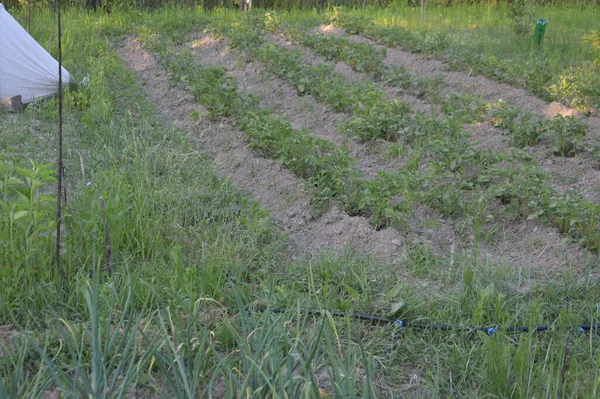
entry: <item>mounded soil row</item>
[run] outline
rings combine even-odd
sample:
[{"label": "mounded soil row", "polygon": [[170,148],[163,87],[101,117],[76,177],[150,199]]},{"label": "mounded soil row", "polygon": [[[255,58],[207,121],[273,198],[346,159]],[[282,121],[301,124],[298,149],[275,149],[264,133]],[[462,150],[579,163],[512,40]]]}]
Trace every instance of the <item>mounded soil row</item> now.
[{"label": "mounded soil row", "polygon": [[[521,89],[493,81],[482,76],[473,77],[462,72],[448,71],[443,61],[433,60],[396,48],[391,48],[379,45],[369,39],[355,35],[348,35],[342,30],[331,25],[319,27],[317,32],[338,37],[344,37],[359,43],[366,43],[380,49],[386,49],[386,64],[405,68],[410,72],[421,77],[443,76],[448,86],[444,91],[459,94],[467,92],[474,92],[482,96],[484,100],[492,102],[501,99],[508,100],[511,104],[520,106],[524,111],[541,115],[549,120],[559,113],[565,116],[576,115],[576,111],[562,104],[556,103],[547,103]],[[569,158],[557,156],[551,153],[546,140],[542,140],[529,150],[537,160],[541,170],[549,174],[551,187],[561,193],[570,189],[578,191],[588,200],[600,206],[600,165],[584,154],[579,154]],[[506,151],[511,147],[509,138],[502,130],[484,122],[477,122],[463,126],[466,132],[470,135],[475,148],[483,150]],[[299,50],[305,55],[304,60],[314,65],[321,63],[334,64],[312,53],[310,49],[290,42],[279,35],[268,35],[269,40],[283,47]],[[334,69],[353,82],[370,78],[364,74],[358,73],[342,62],[337,62]],[[583,119],[590,127],[589,137],[600,138],[600,117]],[[412,98],[411,106],[416,110],[431,110],[436,108],[423,101]],[[385,90],[389,96],[406,102],[407,97],[388,87]]]},{"label": "mounded soil row", "polygon": [[[324,25],[319,28],[319,32],[345,37],[356,42],[370,44],[378,48],[383,48],[387,51],[386,63],[406,68],[410,72],[420,76],[436,76],[442,74],[446,82],[460,92],[472,92],[482,95],[485,100],[490,102],[503,99],[520,107],[523,111],[535,113],[550,119],[560,113],[564,116],[579,115],[578,111],[558,102],[549,103],[529,93],[525,90],[503,83],[496,82],[482,75],[475,76],[459,71],[453,71],[442,61],[426,58],[420,55],[409,52],[397,47],[393,48],[380,45],[369,39],[359,35],[348,35],[342,30],[331,25]],[[591,130],[591,134],[600,138],[600,117],[593,116],[585,120]]]},{"label": "mounded soil row", "polygon": [[[311,132],[314,136],[329,140],[337,144],[344,143],[351,147],[351,153],[359,158],[357,167],[368,175],[379,170],[392,170],[397,166],[369,154],[369,150],[363,145],[348,141],[337,134],[336,124],[351,116],[330,110],[309,96],[299,97],[295,89],[290,83],[269,74],[261,63],[254,62],[237,51],[228,47],[226,42],[221,42],[209,36],[203,36],[186,45],[196,57],[196,61],[205,65],[217,65],[227,67],[229,75],[238,81],[240,90],[258,95],[262,106],[275,110],[283,115],[297,128],[303,128]],[[507,263],[522,272],[526,280],[530,278],[539,281],[544,281],[555,273],[560,273],[567,264],[578,270],[589,255],[577,245],[563,243],[560,235],[555,228],[544,226],[536,221],[520,221],[499,226],[503,232],[502,240],[480,247],[480,257],[491,264]],[[410,245],[426,245],[440,255],[450,259],[452,251],[470,253],[474,250],[471,242],[460,239],[457,226],[462,221],[454,221],[440,216],[424,205],[415,214],[409,225],[409,231],[404,240]],[[432,228],[426,225],[436,225]]]},{"label": "mounded soil row", "polygon": [[[227,75],[235,79],[239,84],[239,89],[245,93],[258,95],[261,107],[273,110],[287,119],[294,128],[306,130],[314,136],[348,149],[350,156],[356,159],[355,168],[364,174],[365,178],[375,178],[378,172],[391,172],[396,170],[403,164],[396,159],[384,159],[386,142],[380,142],[373,149],[342,136],[338,132],[337,125],[352,117],[348,114],[336,112],[321,104],[309,95],[300,97],[294,87],[288,82],[270,74],[261,62],[247,62],[240,64],[239,60],[247,59],[239,51],[229,48],[226,42],[204,35],[201,39],[194,40],[185,47],[195,55],[195,61],[206,66],[222,66],[228,70]],[[415,212],[415,217],[409,223],[411,232],[405,238],[413,244],[425,242],[437,253],[447,252],[452,242],[458,240],[455,230],[450,221],[437,214],[427,207],[423,206]],[[434,230],[421,227],[429,224],[437,225]],[[405,240],[399,237],[396,244],[402,247]]]},{"label": "mounded soil row", "polygon": [[[349,247],[361,253],[373,253],[385,261],[391,261],[401,253],[403,240],[400,234],[394,229],[375,230],[364,217],[350,217],[335,206],[317,221],[311,216],[309,196],[302,182],[275,162],[261,158],[248,149],[242,139],[242,133],[235,128],[231,120],[225,118],[215,123],[207,119],[205,109],[188,93],[183,89],[169,85],[167,72],[159,67],[154,56],[143,49],[139,41],[131,37],[126,37],[118,51],[126,67],[136,72],[138,81],[156,105],[160,115],[187,133],[203,152],[207,152],[213,161],[213,167],[218,176],[231,179],[237,187],[243,190],[269,210],[272,217],[290,234],[293,241],[306,253],[316,253],[323,250],[340,250]],[[197,121],[192,121],[189,116],[196,111],[200,116]]]}]

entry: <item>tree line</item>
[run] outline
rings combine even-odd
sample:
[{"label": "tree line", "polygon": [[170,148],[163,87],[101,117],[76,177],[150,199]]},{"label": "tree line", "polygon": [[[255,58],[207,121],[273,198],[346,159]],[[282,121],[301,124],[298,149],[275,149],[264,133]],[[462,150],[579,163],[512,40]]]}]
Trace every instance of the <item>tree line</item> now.
[{"label": "tree line", "polygon": [[[365,0],[62,0],[63,7],[85,7],[91,10],[103,10],[109,12],[112,8],[133,9],[150,9],[170,5],[175,5],[192,7],[201,6],[207,9],[223,7],[228,8],[241,8],[243,1],[251,1],[251,7],[270,9],[305,9],[340,6],[353,7],[362,7]],[[449,7],[459,5],[485,5],[497,7],[523,0],[425,0],[426,6],[431,7]],[[45,7],[51,7],[55,6],[55,0],[0,0],[8,10],[15,11],[28,8],[33,9]],[[600,5],[600,0],[525,0],[532,5]],[[412,7],[420,7],[421,0],[366,0],[366,4],[384,7],[394,4],[404,3]]]}]

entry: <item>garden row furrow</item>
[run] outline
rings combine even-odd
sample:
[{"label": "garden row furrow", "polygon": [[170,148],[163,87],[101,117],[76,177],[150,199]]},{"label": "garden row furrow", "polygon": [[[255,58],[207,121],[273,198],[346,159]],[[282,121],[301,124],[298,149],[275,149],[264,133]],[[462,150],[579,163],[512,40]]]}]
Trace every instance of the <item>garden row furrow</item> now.
[{"label": "garden row furrow", "polygon": [[[498,225],[511,229],[512,221],[531,226],[534,231],[546,231],[544,240],[560,237],[550,226],[547,231],[532,221],[518,222],[521,218],[531,216],[529,200],[542,194],[548,196],[535,165],[521,165],[522,161],[528,159],[528,155],[517,151],[495,157],[491,154],[474,152],[459,136],[447,140],[453,131],[450,126],[441,127],[435,123],[430,122],[419,128],[424,133],[419,138],[430,138],[428,133],[437,132],[444,140],[434,140],[427,150],[435,160],[426,168],[418,162],[411,167],[395,174],[384,174],[377,181],[371,182],[367,196],[378,199],[377,204],[369,203],[371,209],[380,209],[372,214],[377,222],[392,223],[401,215],[400,223],[416,204],[425,204],[448,216],[455,218],[466,217],[470,222],[462,224],[476,236],[475,241],[479,241],[483,231],[498,231]],[[331,88],[355,93],[355,86],[339,77],[326,79],[331,72],[303,64],[299,54],[263,42],[263,32],[253,24],[244,24],[233,27],[223,25],[213,29],[217,34],[227,37],[231,46],[243,49],[247,52],[246,60],[256,58],[263,62],[272,73],[287,80],[295,86],[299,94],[313,93],[317,99],[332,107],[340,103],[330,101]],[[544,259],[546,264],[562,258],[565,249],[559,240],[550,246],[553,255]],[[522,242],[529,242],[522,234],[528,227],[520,226],[517,241],[512,245],[506,240],[507,248],[523,248]],[[520,188],[529,177],[534,178],[535,186],[520,197]],[[553,220],[545,213],[540,219],[555,225]],[[466,167],[474,160],[478,160],[474,171]],[[465,174],[466,182],[460,179],[456,171]],[[580,250],[569,245],[571,254]],[[396,204],[394,194],[404,202]],[[583,259],[587,256],[581,254],[573,258]],[[342,109],[338,110],[352,113],[352,109]],[[361,102],[367,107],[372,104]],[[497,166],[489,165],[490,160]],[[529,219],[537,219],[539,214]],[[507,189],[511,194],[506,197]],[[367,89],[359,94],[364,95]],[[384,109],[383,115],[389,111]],[[376,99],[382,98],[375,94]]]},{"label": "garden row furrow", "polygon": [[[261,105],[278,111],[299,127],[306,127],[305,121],[310,121],[317,114],[317,122],[327,117],[343,122],[335,115],[347,118],[346,114],[336,114],[321,107],[309,96],[299,97],[296,91],[289,83],[267,73],[260,63],[250,61],[245,55],[227,47],[227,42],[219,43],[206,35],[201,39],[194,41],[188,46],[202,64],[228,67],[227,75],[235,78],[240,83],[239,87],[246,95],[252,92],[258,95]],[[412,215],[406,219],[404,232],[411,243],[426,242],[433,252],[448,258],[451,242],[455,242],[456,256],[465,250],[472,250],[472,245],[456,234],[456,225],[467,223],[467,221],[441,218],[428,211],[426,206],[412,210]],[[510,257],[515,267],[520,267],[528,261],[531,250],[517,241],[530,241],[525,237],[529,234],[520,231],[500,244],[501,248],[481,247],[481,256],[497,264],[506,261],[505,253],[510,252]],[[355,166],[362,171],[360,158]],[[311,129],[313,135],[324,138],[320,134]],[[546,268],[549,263],[544,256],[543,263]],[[536,258],[533,269],[538,269]],[[381,189],[390,190],[383,185]],[[548,254],[555,253],[553,248]],[[436,226],[427,228],[427,224]],[[239,62],[240,58],[247,62]],[[540,231],[547,231],[540,227]],[[555,234],[555,239],[560,236]],[[513,236],[518,238],[513,241]]]},{"label": "garden row furrow", "polygon": [[[452,92],[437,93],[445,89],[442,85],[430,86],[406,71],[400,71],[385,63],[386,50],[367,43],[351,41],[334,29],[324,29],[328,34],[311,34],[306,32],[292,30],[285,33],[294,41],[307,46],[328,59],[348,64],[357,72],[365,74],[375,81],[383,81],[386,85],[399,86],[409,91],[427,93],[428,100],[439,106],[446,115],[465,119],[465,128],[473,139],[480,142],[474,145],[476,149],[507,150],[510,145],[518,147],[542,148],[533,154],[540,162],[541,170],[550,174],[553,188],[561,192],[571,189],[581,190],[586,199],[599,203],[597,187],[600,187],[600,176],[595,167],[582,169],[580,155],[585,148],[587,129],[584,123],[571,117],[556,116],[553,120],[546,120],[529,113],[524,112],[505,101],[484,104],[473,97]],[[592,153],[583,154],[588,159],[597,157],[597,145],[592,147]],[[559,157],[578,157],[573,159],[556,159],[547,155],[547,151],[552,151]],[[503,133],[510,138],[503,139]],[[425,90],[428,86],[431,90]]]},{"label": "garden row furrow", "polygon": [[[476,93],[483,96],[486,101],[493,102],[502,99],[515,104],[522,110],[540,115],[548,119],[552,119],[558,114],[569,116],[579,114],[574,109],[556,102],[550,103],[530,94],[526,90],[503,83],[496,82],[484,76],[473,76],[469,73],[448,70],[448,65],[438,60],[428,59],[420,55],[401,49],[404,45],[401,40],[402,34],[395,39],[393,33],[398,31],[393,28],[374,28],[364,21],[346,21],[342,18],[333,21],[336,26],[346,30],[348,39],[360,43],[367,43],[375,46],[375,48],[387,50],[386,60],[387,64],[405,68],[411,72],[422,77],[434,77],[443,74],[446,82],[456,90],[468,93]],[[592,116],[584,121],[589,126],[594,137],[600,137],[600,118]],[[330,33],[334,29],[321,27],[321,31]],[[378,29],[389,31],[390,36],[380,33]]]},{"label": "garden row furrow", "polygon": [[[325,29],[325,33],[292,29],[280,29],[284,37],[297,44],[307,47],[328,61],[343,62],[359,75],[355,75],[354,80],[363,80],[365,74],[383,90],[394,93],[390,88],[396,88],[397,95],[402,95],[408,98],[414,98],[421,101],[428,109],[435,105],[438,112],[445,110],[444,103],[449,100],[445,98],[447,84],[443,81],[443,75],[422,78],[415,74],[409,72],[406,68],[386,64],[386,49],[380,46],[350,40],[344,36],[338,28]],[[469,97],[467,105],[474,100]]]},{"label": "garden row furrow", "polygon": [[[512,103],[504,100],[485,102],[471,94],[465,94],[463,90],[448,90],[442,75],[436,75],[443,81],[436,81],[433,86],[426,80],[395,65],[386,63],[386,49],[364,42],[351,40],[344,36],[335,35],[335,29],[326,29],[327,34],[315,34],[294,30],[287,31],[286,35],[296,42],[308,47],[327,59],[346,63],[356,71],[365,74],[375,81],[382,81],[387,86],[399,87],[418,96],[426,96],[429,102],[439,106],[444,115],[464,118],[466,123],[471,123],[475,120],[481,123],[490,123],[503,129],[511,139],[513,147],[530,147],[544,141],[554,142],[552,123],[532,114],[523,111]],[[587,131],[583,121],[567,117],[569,123],[582,132]],[[586,137],[581,137],[577,140],[582,141]],[[548,136],[549,140],[542,140]]]},{"label": "garden row furrow", "polygon": [[[276,86],[265,85],[257,75],[252,73],[246,74],[234,59],[240,59],[234,55],[227,61],[222,57],[227,57],[227,50],[221,47],[213,48],[209,43],[215,43],[208,36],[192,43],[190,47],[196,56],[192,63],[185,55],[173,55],[171,60],[167,57],[165,62],[174,79],[185,85],[200,101],[209,103],[214,100],[205,84],[200,87],[190,82],[203,78],[195,70],[215,70],[211,64],[219,65],[216,70],[222,70],[222,80],[230,83],[216,82],[214,87],[221,88],[226,86],[232,89],[219,110],[223,111],[220,115],[229,115],[236,119],[248,146],[267,158],[276,159],[297,176],[306,180],[311,188],[313,208],[328,204],[334,198],[349,214],[368,216],[377,228],[384,227],[397,218],[406,233],[414,225],[426,222],[437,225],[435,232],[439,234],[429,240],[432,247],[449,249],[448,235],[454,236],[453,227],[441,218],[434,219],[422,213],[418,221],[410,215],[403,215],[399,204],[392,204],[393,198],[398,195],[389,188],[390,177],[369,180],[341,148],[335,149],[332,144],[319,138],[313,139],[303,129],[295,129],[283,118],[272,116],[271,110],[282,111],[281,103],[290,103],[301,99],[293,90],[287,91],[290,97],[269,100],[259,94],[267,95],[268,89]],[[226,73],[219,60],[233,68]],[[233,86],[238,88],[237,97],[233,96]],[[270,80],[269,84],[280,85],[284,83]],[[420,225],[418,235],[423,235],[424,228]],[[260,105],[268,105],[269,109],[256,105],[260,100]],[[236,99],[247,99],[236,105]],[[246,101],[256,97],[256,102]],[[258,88],[258,94],[251,88]]]},{"label": "garden row furrow", "polygon": [[387,151],[393,143],[381,142],[374,148],[370,148],[340,135],[337,126],[350,118],[347,114],[335,112],[319,103],[310,95],[300,97],[294,87],[286,81],[270,74],[260,62],[239,63],[246,56],[235,49],[228,49],[226,42],[209,35],[203,35],[201,39],[193,40],[182,47],[193,53],[196,60],[207,66],[217,67],[222,66],[228,69],[227,75],[239,82],[239,89],[243,91],[243,95],[257,95],[260,102],[261,107],[274,110],[284,115],[294,129],[307,130],[315,137],[331,142],[338,146],[347,150],[350,157],[355,159],[354,167],[362,173],[365,178],[374,179],[380,171],[393,171],[404,164],[396,158],[385,157]]},{"label": "garden row furrow", "polygon": [[[502,205],[500,214],[493,212],[491,218],[508,215],[514,218],[538,219],[554,225],[561,231],[589,248],[596,250],[595,238],[598,233],[597,219],[598,207],[583,198],[576,192],[558,193],[546,186],[546,177],[532,164],[530,155],[513,150],[508,154],[495,154],[477,151],[471,147],[456,120],[449,119],[441,126],[417,113],[416,124],[408,126],[425,134],[428,154],[432,155],[435,162],[429,162],[429,170],[435,178],[427,174],[428,186],[433,181],[444,181],[442,186],[436,185],[430,186],[449,192],[442,196],[428,197],[430,190],[419,200],[425,200],[443,213],[450,215],[464,214],[467,210],[484,203],[485,220],[489,217],[488,211],[494,208],[490,205],[498,199]],[[390,101],[386,95],[367,83],[356,85],[348,82],[339,74],[332,74],[330,68],[307,66],[301,62],[299,54],[262,42],[264,33],[258,24],[247,24],[233,28],[220,26],[217,30],[229,37],[234,45],[247,49],[273,72],[293,83],[301,94],[307,92],[337,110],[370,117],[375,113],[377,118],[385,120],[384,128],[369,122],[353,127],[355,132],[363,134],[375,125],[379,133],[383,130],[399,134],[411,111],[409,107],[389,109],[402,103]],[[441,134],[436,141],[431,139],[431,128]],[[519,187],[527,180],[527,189],[523,193]],[[384,118],[391,118],[391,123]]]},{"label": "garden row furrow", "polygon": [[[218,107],[208,107],[199,105],[192,95],[182,88],[169,86],[169,73],[159,67],[153,56],[134,38],[125,40],[125,47],[121,53],[128,67],[137,71],[150,96],[165,112],[165,116],[190,133],[193,138],[198,141],[203,150],[208,150],[214,160],[213,164],[217,173],[226,178],[231,178],[239,187],[248,192],[270,210],[272,216],[291,234],[295,242],[302,246],[308,253],[315,253],[322,249],[334,248],[339,251],[349,244],[360,252],[374,253],[386,260],[400,249],[401,238],[392,231],[375,231],[364,218],[351,217],[334,209],[315,223],[311,207],[311,196],[303,182],[276,161],[264,159],[248,148],[243,140],[243,133],[238,130],[225,119],[215,120],[214,115],[225,110]],[[337,234],[325,234],[335,230]]]},{"label": "garden row furrow", "polygon": [[[378,225],[383,222],[388,223],[395,217],[383,214],[393,210],[392,200],[396,193],[382,182],[391,181],[389,177],[398,174],[401,166],[396,158],[375,157],[370,155],[375,149],[370,149],[365,146],[338,135],[335,123],[342,123],[352,117],[346,113],[335,112],[321,105],[309,95],[301,97],[290,83],[269,73],[261,62],[251,61],[240,64],[239,59],[246,59],[245,55],[234,49],[228,49],[226,40],[220,42],[209,36],[205,36],[184,46],[196,56],[196,62],[207,66],[225,66],[228,70],[227,75],[239,82],[238,86],[243,95],[257,95],[261,107],[273,110],[286,118],[294,128],[305,129],[315,137],[325,139],[351,149],[349,154],[357,160],[352,165],[358,172],[352,184],[364,192],[357,192],[359,209],[346,206],[347,211],[372,216],[372,220]],[[411,243],[421,242],[425,239],[436,252],[447,252],[452,241],[457,241],[457,249],[468,246],[458,244],[460,238],[456,236],[454,222],[430,210],[427,206],[417,205],[415,209],[405,217],[401,230]],[[373,215],[374,209],[363,209],[360,201],[372,207],[374,199],[366,200],[369,195],[375,195],[374,188],[378,187],[380,199],[383,203],[379,205],[381,215]],[[382,172],[388,175],[387,179],[381,177]],[[427,224],[436,226],[428,229]],[[371,182],[361,181],[363,178]]]},{"label": "garden row furrow", "polygon": [[[283,31],[295,44],[290,43],[279,36],[270,35],[269,40],[283,47],[301,51],[305,62],[314,66],[334,62],[335,68],[351,82],[364,80],[365,76],[371,79],[379,89],[386,92],[392,98],[398,98],[389,92],[391,87],[400,88],[401,92],[408,92],[415,96],[425,98],[430,104],[423,102],[424,107],[415,111],[429,110],[435,119],[441,120],[449,118],[462,121],[465,127],[475,135],[493,142],[495,150],[510,148],[506,142],[490,139],[485,133],[500,132],[489,128],[489,123],[493,121],[494,115],[490,115],[484,104],[474,97],[447,91],[442,80],[436,79],[430,81],[419,78],[403,69],[396,68],[385,63],[385,49],[377,49],[366,43],[356,43],[344,37],[338,37],[329,30],[329,34],[313,34],[296,30]],[[513,145],[519,147],[534,145],[540,140],[541,132],[536,131],[521,139],[522,131],[514,128],[507,131],[514,141]],[[344,70],[338,65],[348,65],[353,71]],[[475,142],[478,148],[485,149],[485,143]],[[485,134],[478,134],[477,130],[480,126]],[[515,127],[520,125],[513,123],[509,127]],[[312,55],[311,50],[319,55]]]},{"label": "garden row furrow", "polygon": [[[482,104],[473,96],[460,95],[447,90],[442,78],[422,79],[402,68],[391,67],[385,63],[385,49],[377,49],[369,44],[353,42],[343,37],[338,37],[334,34],[315,34],[297,30],[284,30],[282,35],[269,35],[269,40],[285,48],[301,51],[305,62],[314,66],[330,63],[351,82],[371,80],[378,89],[385,92],[392,98],[404,102],[407,97],[415,100],[407,102],[415,112],[421,112],[436,120],[452,119],[463,122],[464,129],[469,128],[469,136],[474,136],[473,143],[477,148],[486,149],[485,143],[478,139],[489,141],[489,129],[482,115]],[[494,144],[494,150],[505,150],[510,147],[501,140],[491,140]],[[483,131],[481,135],[477,130],[479,126]],[[339,66],[347,65],[351,70]],[[293,44],[283,38],[289,38]]]},{"label": "garden row furrow", "polygon": [[[324,56],[311,50],[309,47],[300,45],[283,34],[278,34],[274,33],[265,35],[265,40],[282,48],[299,53],[303,62],[308,65],[319,68],[325,66],[329,68],[333,74],[338,74],[343,76],[351,85],[365,84],[365,79],[364,74],[347,64]],[[397,87],[382,84],[382,82],[376,80],[369,82],[369,85],[391,98],[395,99],[401,102],[409,105],[412,110],[419,112],[439,114],[439,107],[433,104],[427,102],[425,97],[416,92],[408,92]]]},{"label": "garden row furrow", "polygon": [[[457,219],[452,223],[431,215],[425,208],[417,204],[431,201],[433,194],[422,194],[423,189],[416,183],[420,179],[418,173],[389,173],[374,181],[368,188],[368,192],[360,194],[365,198],[370,197],[368,205],[371,209],[379,209],[375,212],[371,210],[371,216],[374,223],[380,223],[383,218],[386,223],[391,223],[407,233],[411,241],[423,242],[437,253],[447,257],[451,246],[451,242],[455,242],[456,256],[466,250],[472,251],[473,244],[456,235],[454,224],[469,224],[468,220]],[[251,88],[257,88],[261,102],[293,118],[294,111],[289,115],[289,106],[280,106],[275,103],[288,104],[300,100],[295,90],[276,91],[276,87],[286,83],[280,80],[266,78],[273,86],[264,83],[264,76],[252,81],[252,76],[258,76],[252,71],[259,66],[252,62],[244,64],[238,60],[250,60],[243,54],[237,54],[223,46],[219,46],[215,49],[200,52],[205,63],[222,65],[220,61],[232,68],[227,75],[236,77],[245,91]],[[515,241],[511,239],[503,242],[500,249],[480,245],[481,256],[485,259],[493,259],[493,263],[501,263],[507,260],[503,255],[510,248],[511,260],[521,264],[531,264],[529,257],[531,250],[524,245],[518,246],[524,242],[531,242],[526,237],[529,233],[521,231],[513,236],[518,237]],[[212,39],[205,37],[203,39],[193,42],[191,46],[199,50],[203,47],[212,47],[208,43],[215,43]],[[394,194],[400,199],[405,196],[402,206],[407,208],[391,207]],[[559,234],[550,234],[542,240],[559,239]],[[555,252],[561,244],[554,243],[548,254]],[[269,90],[273,90],[275,99],[265,101],[265,97],[269,97]],[[424,221],[421,214],[424,209],[428,214]],[[309,114],[304,112],[296,122],[301,123],[300,119]],[[421,230],[417,236],[410,233],[415,230]],[[414,223],[416,219],[421,219],[420,226]],[[436,225],[432,228],[426,228],[427,223]],[[248,68],[248,73],[244,74],[241,70]],[[544,266],[549,264],[544,257]],[[286,97],[277,97],[286,93]],[[412,180],[412,186],[407,185]],[[375,204],[372,199],[378,199]],[[537,270],[537,264],[532,267]],[[413,198],[409,198],[412,193]]]}]

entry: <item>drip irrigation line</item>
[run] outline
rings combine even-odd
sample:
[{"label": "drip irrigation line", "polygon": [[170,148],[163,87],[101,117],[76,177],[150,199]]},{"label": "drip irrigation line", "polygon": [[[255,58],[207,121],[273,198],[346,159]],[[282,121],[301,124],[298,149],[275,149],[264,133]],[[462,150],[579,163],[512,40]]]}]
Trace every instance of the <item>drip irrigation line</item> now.
[{"label": "drip irrigation line", "polygon": [[[442,324],[429,324],[390,318],[361,313],[354,313],[342,311],[328,311],[328,313],[335,317],[348,317],[370,322],[386,324],[392,324],[398,328],[412,328],[426,330],[459,331],[464,331],[468,332],[481,331],[485,333],[490,337],[501,331],[514,333],[535,331],[536,332],[551,331],[552,327],[548,326],[520,327],[522,326],[501,328],[502,327],[480,327],[454,326]],[[579,325],[576,330],[576,334],[583,334],[593,331],[600,331],[600,324],[589,324],[585,325]],[[326,311],[309,309],[300,309],[300,313],[310,315],[321,316]],[[289,309],[278,308],[274,308],[269,310],[276,314],[286,313]]]}]

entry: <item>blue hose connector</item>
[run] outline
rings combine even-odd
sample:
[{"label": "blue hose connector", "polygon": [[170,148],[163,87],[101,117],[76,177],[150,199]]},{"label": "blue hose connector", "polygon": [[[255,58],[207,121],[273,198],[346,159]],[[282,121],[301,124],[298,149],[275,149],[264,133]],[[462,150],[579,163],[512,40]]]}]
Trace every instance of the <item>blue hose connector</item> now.
[{"label": "blue hose connector", "polygon": [[488,328],[487,330],[487,334],[488,336],[492,336],[496,334],[496,329],[494,328]]},{"label": "blue hose connector", "polygon": [[583,327],[579,327],[577,331],[578,335],[585,335],[586,331]]},{"label": "blue hose connector", "polygon": [[405,327],[404,326],[404,322],[401,320],[395,320],[394,323],[395,326],[399,328]]}]

